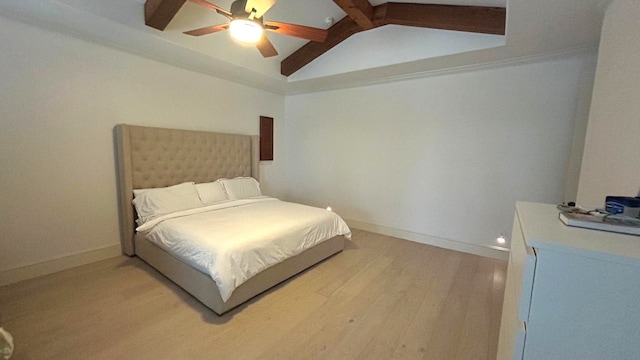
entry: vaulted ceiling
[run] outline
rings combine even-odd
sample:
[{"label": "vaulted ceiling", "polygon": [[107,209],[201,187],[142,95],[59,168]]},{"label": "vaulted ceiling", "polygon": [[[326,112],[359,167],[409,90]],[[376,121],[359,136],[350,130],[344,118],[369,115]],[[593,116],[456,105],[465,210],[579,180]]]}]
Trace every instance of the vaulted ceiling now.
[{"label": "vaulted ceiling", "polygon": [[[264,22],[263,15],[277,2],[273,0],[237,0],[232,5],[232,10],[225,9],[205,0],[188,0],[191,3],[233,20],[235,11],[241,9],[238,16],[243,17],[250,13],[267,30],[286,35],[299,37],[309,41],[281,62],[281,75],[289,76],[353,35],[365,31],[384,26],[395,25],[497,35],[505,35],[506,19],[506,7],[500,7],[387,2],[374,6],[367,0],[332,0],[347,14],[334,23],[335,19],[326,17],[325,24],[329,29],[323,29],[278,22]],[[146,0],[145,5],[145,22],[148,26],[163,31],[178,13],[187,0]],[[208,35],[228,29],[228,20],[223,23],[188,31],[184,34],[196,36]],[[264,58],[279,55],[266,35],[255,44]]]},{"label": "vaulted ceiling", "polygon": [[[185,68],[280,93],[297,93],[389,81],[469,68],[551,57],[573,52],[593,50],[598,44],[602,17],[609,0],[508,0],[402,0],[403,3],[496,7],[506,8],[506,35],[489,32],[467,32],[410,26],[386,25],[377,17],[373,17],[373,28],[365,31],[367,15],[355,13],[364,1],[357,0],[278,0],[265,16],[265,20],[286,22],[327,29],[333,42],[303,54],[306,61],[296,61],[294,66],[285,71],[287,59],[299,56],[307,41],[279,34],[267,35],[280,55],[264,59],[254,46],[240,45],[223,32],[197,37],[185,35],[184,31],[225,22],[225,17],[188,1],[180,5],[163,32],[145,25],[144,0],[22,0],[0,2],[0,15],[20,20]],[[333,33],[343,18],[349,23],[348,37]],[[208,0],[228,10],[233,0]],[[422,22],[434,20],[426,9],[417,19]],[[369,0],[372,9],[380,9],[385,0]],[[326,18],[334,18],[336,25],[325,24]]]}]

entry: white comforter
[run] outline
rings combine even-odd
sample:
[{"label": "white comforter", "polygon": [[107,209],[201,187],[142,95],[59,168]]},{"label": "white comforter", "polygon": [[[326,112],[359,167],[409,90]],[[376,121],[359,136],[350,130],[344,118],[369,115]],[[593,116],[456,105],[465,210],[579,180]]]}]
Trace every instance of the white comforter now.
[{"label": "white comforter", "polygon": [[216,283],[223,301],[227,301],[235,289],[247,280],[265,269],[335,236],[344,235],[350,239],[350,230],[344,221],[334,213],[323,209],[281,201],[268,197],[229,201],[214,205],[172,213],[153,220],[136,229],[145,233],[148,239],[201,271],[209,274]]}]

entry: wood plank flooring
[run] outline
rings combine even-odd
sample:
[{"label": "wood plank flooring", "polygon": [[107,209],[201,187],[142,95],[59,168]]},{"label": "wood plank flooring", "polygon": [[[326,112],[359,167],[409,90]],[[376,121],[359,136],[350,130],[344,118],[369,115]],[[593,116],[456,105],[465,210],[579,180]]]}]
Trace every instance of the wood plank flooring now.
[{"label": "wood plank flooring", "polygon": [[506,262],[460,253],[354,229],[352,240],[345,250],[221,317],[217,315],[137,258],[119,257],[0,288],[0,325],[13,334],[16,345],[13,359],[219,359],[223,360],[314,359],[344,360],[455,359],[495,359],[506,272]]}]

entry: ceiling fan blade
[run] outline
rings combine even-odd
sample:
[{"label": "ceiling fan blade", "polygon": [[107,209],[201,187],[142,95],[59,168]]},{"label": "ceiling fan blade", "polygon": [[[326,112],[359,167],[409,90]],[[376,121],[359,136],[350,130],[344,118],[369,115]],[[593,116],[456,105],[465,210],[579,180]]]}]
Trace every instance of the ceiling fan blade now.
[{"label": "ceiling fan blade", "polygon": [[276,56],[279,54],[278,53],[273,45],[263,33],[261,40],[257,43],[256,42],[256,46],[264,58],[265,57],[271,57]]},{"label": "ceiling fan blade", "polygon": [[245,10],[247,13],[251,13],[252,9],[256,9],[255,18],[261,18],[276,2],[276,0],[247,0],[246,7],[245,5]]},{"label": "ceiling fan blade", "polygon": [[265,22],[265,29],[281,34],[292,36],[317,42],[324,42],[326,39],[328,34],[328,30],[317,28],[294,24],[285,23],[277,22]]},{"label": "ceiling fan blade", "polygon": [[231,18],[232,14],[228,11],[222,8],[208,2],[204,0],[188,0],[191,2],[199,5],[208,9],[213,10],[224,16]]},{"label": "ceiling fan blade", "polygon": [[218,24],[220,25],[215,25],[197,29],[191,30],[183,33],[189,35],[194,36],[200,36],[209,34],[225,30],[229,27],[229,24]]}]

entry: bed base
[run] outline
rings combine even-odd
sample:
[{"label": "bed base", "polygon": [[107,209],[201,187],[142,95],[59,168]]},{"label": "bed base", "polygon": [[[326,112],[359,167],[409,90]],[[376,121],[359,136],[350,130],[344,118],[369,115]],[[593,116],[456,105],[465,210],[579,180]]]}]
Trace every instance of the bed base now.
[{"label": "bed base", "polygon": [[136,255],[152,266],[215,312],[221,314],[343,249],[345,240],[341,235],[321,243],[292,258],[265,270],[238,287],[227,302],[223,302],[215,283],[210,276],[190,266],[156,246],[134,231],[136,215],[132,205],[133,189],[164,187],[187,181],[201,183],[214,181],[220,178],[231,178],[241,176],[252,176],[259,180],[259,137],[255,136],[135,126],[120,124],[115,127],[121,236],[124,253],[130,256]]},{"label": "bed base", "polygon": [[146,239],[139,234],[135,239],[136,255],[160,272],[215,312],[220,315],[234,308],[255,296],[261,293],[344,249],[345,240],[344,236],[337,236],[321,243],[299,254],[265,270],[248,280],[235,290],[227,302],[223,302],[215,283],[208,274],[203,273],[180,260]]}]

